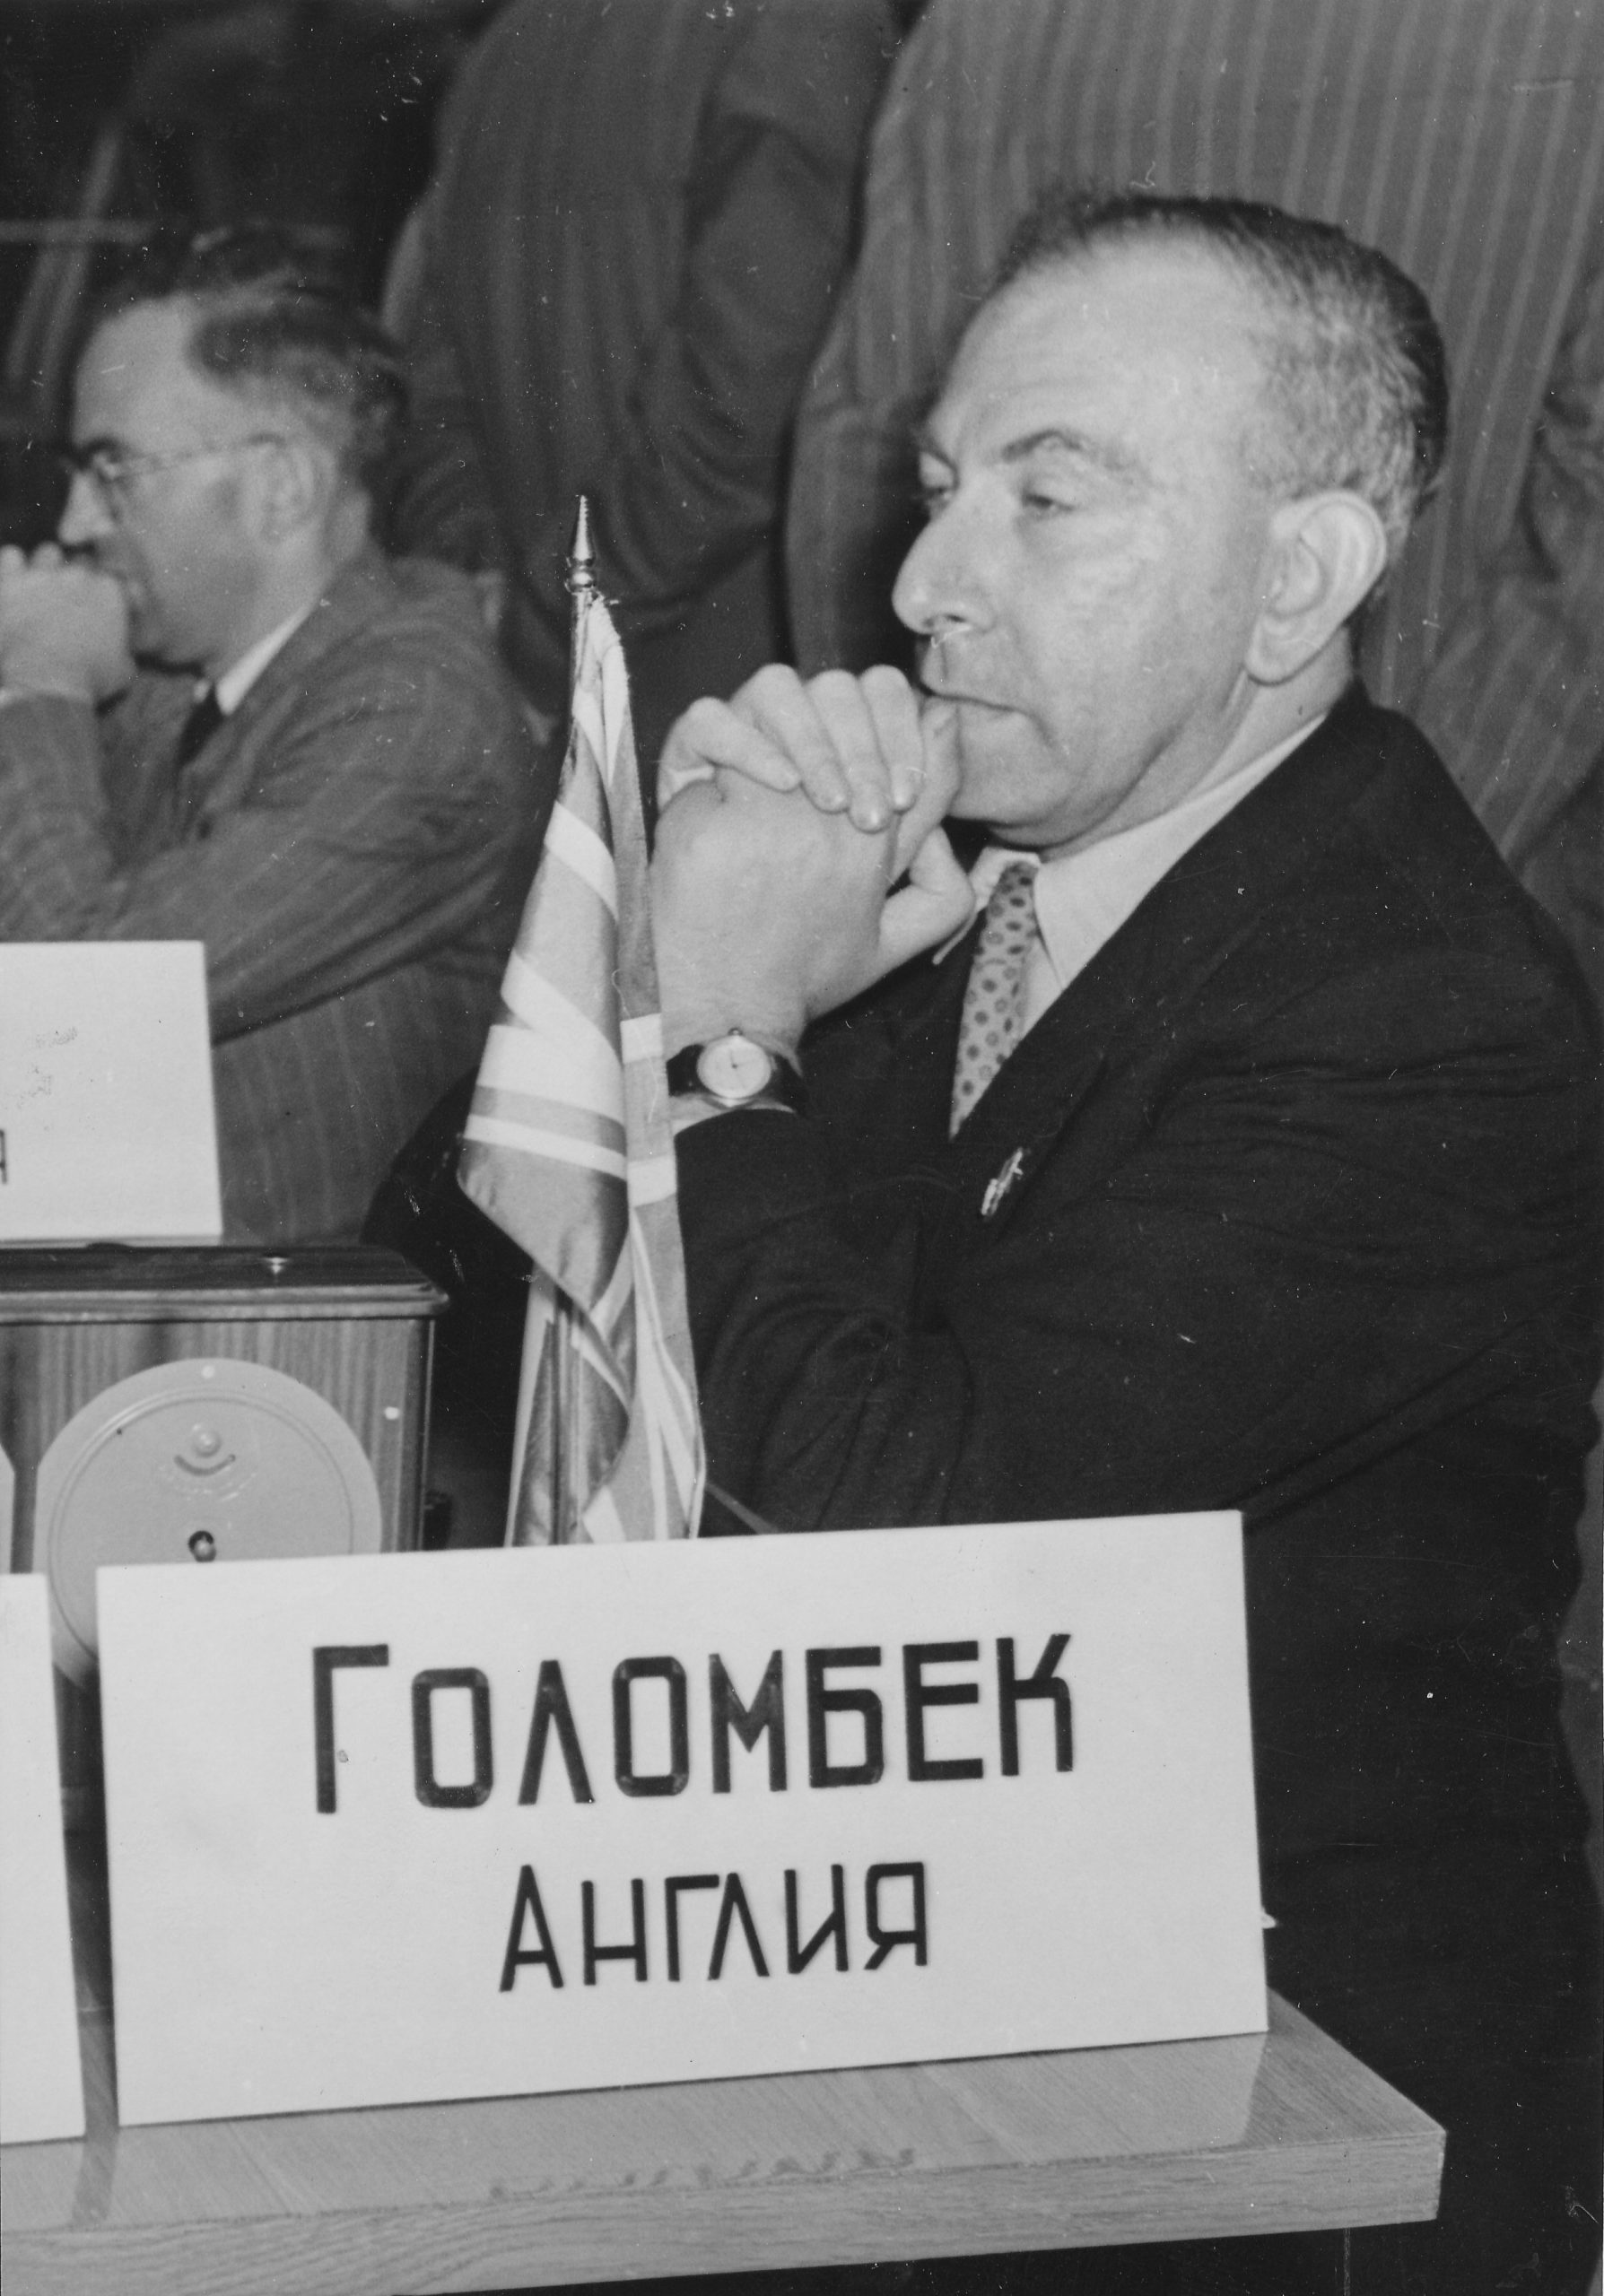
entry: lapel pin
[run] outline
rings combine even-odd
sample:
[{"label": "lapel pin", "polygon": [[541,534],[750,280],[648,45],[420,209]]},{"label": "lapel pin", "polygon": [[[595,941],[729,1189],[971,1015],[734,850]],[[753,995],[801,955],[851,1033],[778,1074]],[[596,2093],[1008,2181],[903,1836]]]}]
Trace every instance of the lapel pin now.
[{"label": "lapel pin", "polygon": [[1023,1148],[1016,1148],[986,1187],[981,1204],[981,1219],[989,1219],[994,1216],[1020,1178],[1024,1170],[1024,1153]]}]

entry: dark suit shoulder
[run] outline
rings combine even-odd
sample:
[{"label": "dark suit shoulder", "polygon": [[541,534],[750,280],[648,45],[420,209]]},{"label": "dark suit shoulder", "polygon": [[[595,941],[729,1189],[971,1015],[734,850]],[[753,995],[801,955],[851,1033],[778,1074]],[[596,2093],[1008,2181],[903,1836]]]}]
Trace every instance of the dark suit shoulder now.
[{"label": "dark suit shoulder", "polygon": [[1353,809],[1354,828],[1368,840],[1392,893],[1421,923],[1446,937],[1526,950],[1535,941],[1545,957],[1559,944],[1543,909],[1520,885],[1436,750],[1411,719],[1365,703],[1366,727],[1380,753],[1382,768]]},{"label": "dark suit shoulder", "polygon": [[1408,1039],[1496,1038],[1503,1030],[1568,1040],[1580,1058],[1597,1044],[1597,1016],[1562,935],[1509,870],[1429,742],[1405,716],[1378,708],[1356,686],[1319,731],[1172,874],[1172,894],[1196,926],[1209,905],[1224,928],[1234,899],[1245,911],[1230,966],[1239,991],[1243,969],[1256,975],[1268,996],[1287,1003],[1310,996],[1337,1011],[1347,1001],[1356,1023],[1375,1031],[1385,1019]]}]

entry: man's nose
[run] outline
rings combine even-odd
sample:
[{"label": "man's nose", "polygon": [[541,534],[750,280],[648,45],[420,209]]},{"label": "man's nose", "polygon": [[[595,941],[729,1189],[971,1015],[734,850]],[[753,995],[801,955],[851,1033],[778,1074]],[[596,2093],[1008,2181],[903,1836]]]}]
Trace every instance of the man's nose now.
[{"label": "man's nose", "polygon": [[920,635],[934,638],[977,626],[986,620],[979,561],[972,545],[976,538],[966,533],[967,524],[951,505],[937,513],[914,541],[900,570],[893,591],[893,608],[905,625]]},{"label": "man's nose", "polygon": [[65,548],[81,547],[94,543],[112,531],[114,524],[100,490],[87,472],[75,472],[72,477],[66,500],[57,524],[57,538]]}]

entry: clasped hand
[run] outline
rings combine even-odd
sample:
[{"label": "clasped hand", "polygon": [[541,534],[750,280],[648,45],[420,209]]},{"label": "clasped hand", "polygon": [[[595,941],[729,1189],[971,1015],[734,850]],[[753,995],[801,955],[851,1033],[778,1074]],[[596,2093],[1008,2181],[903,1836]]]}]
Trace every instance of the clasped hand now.
[{"label": "clasped hand", "polygon": [[767,667],[728,702],[700,700],[671,729],[659,770],[660,815],[652,872],[653,915],[667,1049],[739,1027],[773,1047],[794,1048],[807,1023],[859,994],[897,966],[962,929],[972,913],[972,893],[939,825],[956,791],[948,705],[922,701],[900,672],[880,665],[859,676],[834,671],[805,682],[787,668]]},{"label": "clasped hand", "polygon": [[57,696],[95,704],[110,699],[130,683],[135,670],[129,649],[126,606],[120,586],[110,576],[80,560],[68,559],[55,544],[46,544],[30,556],[13,544],[0,548],[0,685],[20,691]]}]

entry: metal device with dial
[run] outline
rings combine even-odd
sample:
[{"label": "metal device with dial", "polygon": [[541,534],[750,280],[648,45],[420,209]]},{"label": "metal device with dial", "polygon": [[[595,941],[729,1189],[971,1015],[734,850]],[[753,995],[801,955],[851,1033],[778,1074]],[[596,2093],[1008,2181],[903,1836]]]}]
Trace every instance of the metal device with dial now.
[{"label": "metal device with dial", "polygon": [[166,1361],[105,1388],[62,1428],[39,1462],[34,1514],[33,1565],[50,1584],[53,1652],[60,1671],[80,1683],[92,1678],[96,1658],[95,1571],[101,1564],[295,1558],[379,1552],[382,1541],[381,1505],[372,1466],[352,1429],[322,1396],[282,1371],[249,1361],[208,1357]]}]

